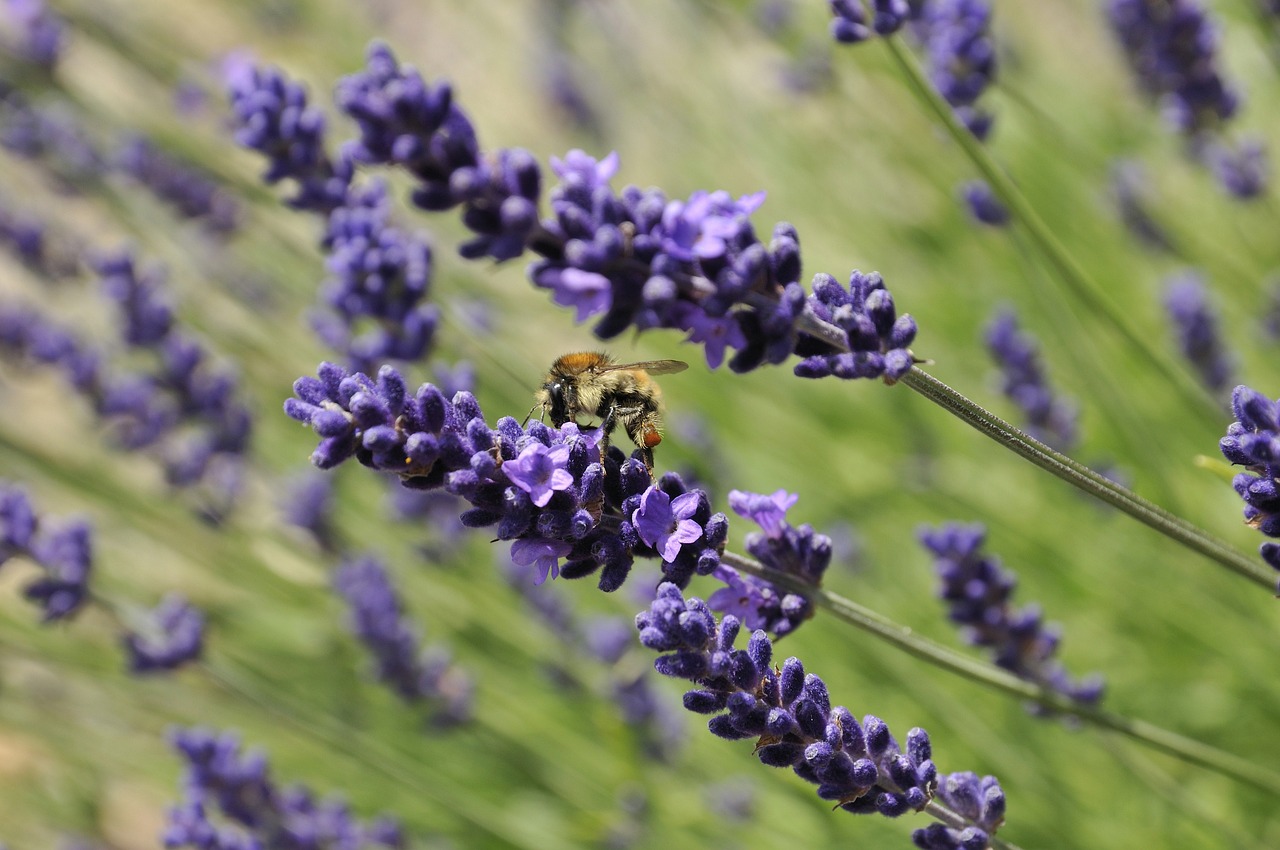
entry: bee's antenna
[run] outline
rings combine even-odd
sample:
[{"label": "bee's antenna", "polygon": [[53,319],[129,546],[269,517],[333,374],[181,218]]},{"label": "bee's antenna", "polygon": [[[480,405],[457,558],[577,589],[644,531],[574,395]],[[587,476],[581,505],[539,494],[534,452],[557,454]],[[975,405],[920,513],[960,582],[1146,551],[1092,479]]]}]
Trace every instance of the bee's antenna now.
[{"label": "bee's antenna", "polygon": [[541,407],[542,407],[541,403],[536,403],[530,410],[521,424],[522,428],[526,426],[534,411]]}]

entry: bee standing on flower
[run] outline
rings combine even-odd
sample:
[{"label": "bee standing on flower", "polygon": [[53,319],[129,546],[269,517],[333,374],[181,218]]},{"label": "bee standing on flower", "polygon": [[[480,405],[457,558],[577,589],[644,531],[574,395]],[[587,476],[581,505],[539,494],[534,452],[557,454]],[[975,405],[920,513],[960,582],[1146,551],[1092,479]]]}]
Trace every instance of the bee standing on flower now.
[{"label": "bee standing on flower", "polygon": [[543,416],[549,416],[553,425],[559,427],[582,416],[599,417],[603,434],[602,449],[607,448],[609,435],[619,423],[637,447],[641,449],[646,465],[653,469],[653,448],[661,442],[661,392],[650,375],[678,373],[688,368],[685,362],[674,360],[660,360],[621,364],[615,363],[609,355],[601,352],[581,352],[562,355],[552,365],[536,395]]}]

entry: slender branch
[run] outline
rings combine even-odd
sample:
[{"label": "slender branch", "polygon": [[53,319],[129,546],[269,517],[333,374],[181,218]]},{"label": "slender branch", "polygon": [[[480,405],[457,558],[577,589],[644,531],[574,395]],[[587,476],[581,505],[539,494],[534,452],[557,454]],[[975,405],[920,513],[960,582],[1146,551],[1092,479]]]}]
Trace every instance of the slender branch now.
[{"label": "slender branch", "polygon": [[1148,367],[1160,374],[1181,393],[1189,406],[1209,416],[1219,411],[1219,404],[1185,372],[1172,366],[1168,358],[1153,350],[1146,339],[1133,329],[1121,311],[1105,297],[1098,285],[1063,246],[1026,198],[978,140],[957,120],[951,107],[928,81],[915,58],[896,36],[876,40],[884,45],[916,96],[928,106],[1020,224],[1053,270],[1058,279],[1090,312],[1104,321],[1145,361]]},{"label": "slender branch", "polygon": [[1276,578],[1269,569],[1188,521],[1177,516],[1029,436],[917,367],[899,381],[950,412],[977,430],[1048,472],[1129,515],[1146,525],[1246,578],[1274,591]]},{"label": "slender branch", "polygon": [[863,630],[930,664],[1093,725],[1118,732],[1157,750],[1276,795],[1280,797],[1280,774],[1235,755],[1143,721],[1126,718],[1080,704],[1057,692],[1019,678],[995,666],[976,660],[916,634],[912,630],[850,600],[735,553],[725,552],[721,559],[728,565],[768,581],[788,591],[803,595],[838,619]]}]

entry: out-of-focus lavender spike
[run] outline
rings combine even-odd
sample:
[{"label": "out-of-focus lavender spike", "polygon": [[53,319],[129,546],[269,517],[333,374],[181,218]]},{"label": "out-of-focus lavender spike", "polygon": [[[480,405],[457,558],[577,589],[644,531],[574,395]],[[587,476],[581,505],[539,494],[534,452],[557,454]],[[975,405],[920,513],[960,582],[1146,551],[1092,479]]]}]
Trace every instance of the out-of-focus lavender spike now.
[{"label": "out-of-focus lavender spike", "polygon": [[1010,220],[1010,213],[995,195],[986,181],[972,181],[961,185],[959,192],[971,215],[977,222],[994,227],[1006,226]]},{"label": "out-of-focus lavender spike", "polygon": [[1145,195],[1145,177],[1139,164],[1133,161],[1117,161],[1110,170],[1110,185],[1111,195],[1125,228],[1143,245],[1153,250],[1171,254],[1176,252],[1172,239],[1167,232],[1151,215]]},{"label": "out-of-focus lavender spike", "polygon": [[1187,272],[1169,279],[1165,285],[1165,305],[1175,330],[1178,347],[1205,386],[1215,393],[1222,393],[1231,385],[1234,371],[1232,359],[1226,349],[1219,326],[1219,319],[1209,303],[1203,276],[1196,272]]},{"label": "out-of-focus lavender spike", "polygon": [[44,0],[4,0],[3,12],[15,32],[16,40],[6,46],[19,58],[49,73],[54,69],[65,48],[67,40],[67,30],[65,22]]},{"label": "out-of-focus lavender spike", "polygon": [[920,529],[919,540],[935,557],[935,568],[941,581],[940,596],[947,605],[950,619],[965,628],[968,639],[975,645],[990,649],[997,665],[1024,679],[1054,690],[1084,705],[1096,705],[1103,694],[1103,681],[1096,675],[1078,681],[1070,678],[1054,658],[1060,639],[1056,626],[1044,624],[1036,605],[1014,610],[1009,603],[1017,580],[993,558],[982,553],[986,531],[981,525],[948,524],[934,529]]},{"label": "out-of-focus lavender spike", "polygon": [[467,675],[449,663],[446,656],[435,650],[420,650],[418,629],[404,613],[402,603],[383,566],[374,557],[364,556],[346,561],[335,574],[334,587],[347,602],[351,629],[372,655],[377,679],[388,686],[406,702],[427,705],[432,711],[433,721],[448,725],[465,721],[469,716],[473,688]]},{"label": "out-of-focus lavender spike", "polygon": [[179,595],[169,595],[151,613],[151,624],[139,631],[126,633],[124,642],[130,673],[143,674],[171,671],[202,656],[204,637],[204,618],[201,612]]},{"label": "out-of-focus lavender spike", "polygon": [[234,231],[238,225],[239,206],[234,197],[206,175],[162,151],[143,136],[131,136],[121,143],[114,157],[115,166],[140,184],[146,187],[184,218],[198,220],[214,232],[224,234]]},{"label": "out-of-focus lavender spike", "polygon": [[1039,357],[1038,346],[1033,338],[1019,330],[1016,317],[1011,310],[1005,309],[998,313],[988,325],[985,332],[986,347],[1000,369],[1002,393],[1017,405],[1026,418],[1025,430],[1033,437],[1060,451],[1068,451],[1075,446],[1077,437],[1076,421],[1078,413],[1074,404],[1056,395],[1049,384]]},{"label": "out-of-focus lavender spike", "polygon": [[317,847],[386,848],[401,850],[406,846],[399,823],[384,815],[368,823],[357,819],[340,799],[319,800],[302,784],[281,789],[272,778],[266,756],[258,750],[243,751],[237,735],[200,728],[180,728],[170,731],[170,741],[186,764],[181,801],[170,809],[162,838],[165,848],[240,850],[297,847],[298,836],[304,836]]},{"label": "out-of-focus lavender spike", "polygon": [[8,482],[0,481],[0,564],[14,557],[23,557],[35,563],[42,570],[42,575],[28,583],[23,590],[24,596],[42,607],[44,623],[67,619],[77,614],[89,597],[88,584],[93,565],[92,530],[87,522],[80,520],[51,521],[37,514],[24,490]]}]

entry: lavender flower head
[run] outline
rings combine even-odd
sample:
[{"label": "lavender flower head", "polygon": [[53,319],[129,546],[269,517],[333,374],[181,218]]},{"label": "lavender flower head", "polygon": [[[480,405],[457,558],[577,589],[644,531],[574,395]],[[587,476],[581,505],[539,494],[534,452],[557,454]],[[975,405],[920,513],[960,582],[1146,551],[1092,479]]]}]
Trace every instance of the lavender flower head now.
[{"label": "lavender flower head", "polygon": [[[1269,537],[1280,537],[1280,404],[1243,384],[1233,390],[1232,409],[1236,419],[1228,428],[1226,436],[1220,440],[1220,450],[1227,460],[1246,469],[1233,478],[1233,487],[1245,502],[1244,515],[1246,524]],[[1259,549],[1265,562],[1280,571],[1280,544],[1266,542]]]},{"label": "lavender flower head", "polygon": [[1016,316],[1009,310],[1003,310],[987,325],[985,337],[987,349],[1001,370],[1001,390],[1023,413],[1027,420],[1026,431],[1033,437],[1061,451],[1069,451],[1076,443],[1076,406],[1067,400],[1055,395],[1047,380],[1035,340],[1018,329]]},{"label": "lavender flower head", "polygon": [[150,614],[151,621],[145,628],[125,634],[124,643],[130,672],[140,674],[170,671],[202,656],[204,635],[204,615],[179,595],[168,595]]},{"label": "lavender flower head", "polygon": [[898,315],[892,296],[878,273],[864,274],[856,270],[851,273],[848,289],[844,289],[828,274],[815,275],[809,306],[819,319],[836,327],[843,333],[849,352],[825,353],[822,341],[808,334],[801,334],[796,350],[804,359],[793,368],[796,376],[810,378],[833,376],[844,379],[865,378],[881,378],[891,384],[910,371],[916,360],[910,348],[917,331],[916,323],[909,314]]},{"label": "lavender flower head", "polygon": [[[615,446],[602,454],[598,432],[584,432],[571,422],[556,430],[534,420],[526,428],[508,416],[490,428],[472,394],[460,392],[447,401],[435,386],[426,383],[412,396],[398,371],[384,365],[375,379],[323,363],[316,378],[300,378],[284,408],[289,416],[311,426],[321,440],[311,460],[324,470],[354,457],[365,466],[398,474],[406,486],[419,489],[443,488],[471,504],[460,518],[468,527],[495,527],[496,539],[513,541],[512,558],[535,568],[541,580],[552,574],[575,579],[600,571],[600,588],[611,591],[622,585],[636,556],[674,555],[662,568],[667,579],[685,585],[694,574],[710,574],[718,565],[728,528],[723,515],[712,515],[705,492],[687,489],[677,474],[665,474],[655,485],[639,451],[629,459]],[[661,517],[662,528],[672,530],[658,532],[660,505],[664,498],[679,506],[681,516]]]},{"label": "lavender flower head", "polygon": [[27,584],[23,592],[25,597],[41,606],[45,624],[75,616],[89,598],[88,582],[93,564],[91,528],[87,522],[77,519],[54,522],[38,516],[26,494],[21,488],[7,482],[0,482],[0,565],[13,557],[23,557],[35,563],[41,570],[41,575]]},{"label": "lavender flower head", "polygon": [[[905,750],[899,746],[882,720],[869,714],[860,722],[843,706],[832,706],[825,683],[794,657],[786,660],[780,668],[773,666],[773,644],[763,631],[752,632],[746,650],[733,647],[742,624],[730,614],[718,624],[707,605],[697,598],[685,599],[677,586],[664,582],[649,609],[635,617],[642,645],[661,653],[654,664],[660,674],[693,681],[695,688],[684,695],[685,708],[711,717],[708,726],[713,735],[729,740],[758,739],[754,753],[764,765],[791,768],[798,776],[818,786],[818,796],[853,814],[877,813],[891,817],[922,810],[936,798],[939,778],[927,733],[917,727],[908,733]],[[991,817],[993,829],[1002,818],[1003,807],[992,798],[991,813],[999,806],[1001,818]],[[985,847],[988,836],[975,822],[971,829],[984,832],[977,847]]]},{"label": "lavender flower head", "polygon": [[1060,640],[1059,629],[1042,622],[1040,611],[1035,605],[1013,610],[1009,603],[1017,581],[1013,574],[1001,568],[998,561],[981,553],[986,531],[981,525],[948,524],[935,529],[920,529],[920,542],[934,555],[936,571],[941,581],[940,596],[947,605],[950,619],[965,628],[970,643],[992,649],[995,664],[1019,677],[1056,691],[1083,705],[1095,705],[1103,694],[1103,681],[1097,676],[1074,682],[1054,659]]},{"label": "lavender flower head", "polygon": [[300,837],[306,837],[314,847],[385,848],[400,850],[406,846],[399,824],[385,816],[368,823],[356,819],[341,800],[318,800],[302,785],[282,789],[272,780],[266,756],[258,751],[242,752],[237,735],[195,728],[172,730],[170,740],[187,765],[181,802],[170,809],[162,840],[166,848],[286,850],[298,849]]},{"label": "lavender flower head", "polygon": [[1215,393],[1220,393],[1231,383],[1233,364],[1224,346],[1217,317],[1209,304],[1203,278],[1198,273],[1190,272],[1170,279],[1166,284],[1165,305],[1176,330],[1178,346],[1192,366],[1203,384]]},{"label": "lavender flower head", "polygon": [[[729,493],[729,505],[737,514],[758,524],[762,531],[749,533],[744,540],[747,551],[766,566],[800,579],[808,585],[819,586],[831,559],[831,539],[818,534],[808,524],[795,528],[785,521],[786,511],[798,501],[798,496],[779,489],[769,496],[734,490]],[[814,614],[813,604],[803,595],[780,591],[770,582],[751,575],[745,575],[722,563],[713,574],[727,585],[715,591],[706,601],[709,607],[726,615],[731,614],[750,629],[762,629],[780,637],[792,632]]]},{"label": "lavender flower head", "polygon": [[376,559],[367,556],[349,560],[340,567],[334,578],[334,586],[348,604],[351,629],[374,657],[376,678],[392,688],[407,703],[425,703],[433,708],[433,722],[439,725],[452,725],[470,719],[473,685],[467,675],[449,663],[446,656],[438,650],[419,650],[417,630],[403,611],[401,600],[384,568]]},{"label": "lavender flower head", "polygon": [[17,42],[8,46],[22,59],[47,71],[52,71],[65,48],[66,38],[66,26],[64,20],[42,0],[4,0],[4,13],[16,31]]}]

